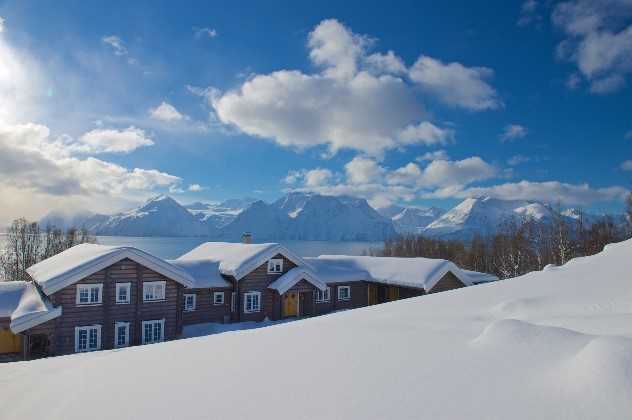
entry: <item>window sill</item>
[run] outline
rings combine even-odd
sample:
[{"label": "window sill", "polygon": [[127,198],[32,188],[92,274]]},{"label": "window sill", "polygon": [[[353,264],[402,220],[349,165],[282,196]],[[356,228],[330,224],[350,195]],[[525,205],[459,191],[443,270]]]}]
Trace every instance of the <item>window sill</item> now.
[{"label": "window sill", "polygon": [[126,302],[116,302],[116,305],[123,305],[130,304],[130,302],[128,301]]},{"label": "window sill", "polygon": [[244,311],[244,314],[248,314],[259,313],[262,311],[260,310],[254,310],[252,311]]},{"label": "window sill", "polygon": [[328,303],[331,301],[329,300],[316,300],[315,303]]},{"label": "window sill", "polygon": [[223,306],[224,305],[223,301],[222,303],[215,303],[212,305],[217,306]]},{"label": "window sill", "polygon": [[166,299],[158,299],[156,300],[143,300],[143,303],[151,303],[162,302],[166,302]]},{"label": "window sill", "polygon": [[352,299],[348,298],[338,298],[338,301],[349,301]]},{"label": "window sill", "polygon": [[76,306],[79,307],[90,307],[101,306],[102,304],[102,302],[98,302],[100,303],[77,303]]},{"label": "window sill", "polygon": [[193,312],[196,310],[194,309],[184,309],[183,312]]}]

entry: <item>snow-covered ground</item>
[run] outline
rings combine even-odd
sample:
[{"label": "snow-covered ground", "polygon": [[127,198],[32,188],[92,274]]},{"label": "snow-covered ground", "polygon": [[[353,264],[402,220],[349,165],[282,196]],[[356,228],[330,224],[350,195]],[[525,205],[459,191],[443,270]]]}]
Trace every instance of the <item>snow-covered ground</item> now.
[{"label": "snow-covered ground", "polygon": [[276,320],[278,321],[265,320],[262,322],[257,322],[251,321],[247,322],[225,323],[227,324],[213,322],[203,323],[185,326],[183,329],[183,338],[190,338],[199,337],[235,331],[241,331],[262,328],[294,321],[294,319],[289,319],[285,320]]},{"label": "snow-covered ground", "polygon": [[632,278],[630,274],[632,241],[608,247],[602,254],[570,261],[567,265],[514,279],[288,323],[134,348],[0,365],[0,419],[250,419],[628,419],[632,417]]}]

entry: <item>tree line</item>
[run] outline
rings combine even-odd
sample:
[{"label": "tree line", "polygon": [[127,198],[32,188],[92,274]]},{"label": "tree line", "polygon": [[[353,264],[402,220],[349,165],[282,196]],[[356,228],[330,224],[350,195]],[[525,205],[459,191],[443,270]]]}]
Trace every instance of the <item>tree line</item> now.
[{"label": "tree line", "polygon": [[92,235],[84,228],[71,227],[65,230],[49,225],[42,229],[37,222],[32,222],[21,218],[12,222],[7,230],[5,243],[0,250],[0,281],[30,280],[30,278],[26,271],[27,268],[43,260],[81,243],[96,243],[96,237]]},{"label": "tree line", "polygon": [[430,238],[419,235],[406,235],[385,241],[383,249],[370,251],[372,255],[382,256],[439,258],[449,260],[465,269],[494,274],[502,279],[519,276],[532,271],[541,270],[549,264],[562,265],[573,258],[592,255],[601,252],[605,245],[632,238],[632,194],[626,201],[626,223],[617,222],[611,217],[606,217],[588,226],[580,213],[577,223],[569,223],[557,209],[552,222],[541,222],[531,219],[526,220],[514,218],[503,223],[495,234],[487,237],[476,235],[469,241]]}]

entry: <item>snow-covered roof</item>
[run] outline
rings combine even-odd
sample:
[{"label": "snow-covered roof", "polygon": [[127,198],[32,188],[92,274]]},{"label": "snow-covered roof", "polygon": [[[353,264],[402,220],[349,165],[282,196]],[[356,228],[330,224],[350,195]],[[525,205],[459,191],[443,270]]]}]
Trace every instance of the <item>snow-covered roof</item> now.
[{"label": "snow-covered roof", "polygon": [[14,333],[18,333],[47,321],[61,315],[61,307],[55,309],[51,302],[44,296],[39,291],[33,282],[17,281],[12,282],[0,282],[0,318],[10,318],[10,328]]},{"label": "snow-covered roof", "polygon": [[283,294],[300,281],[304,279],[319,289],[325,291],[328,285],[322,280],[312,270],[305,267],[295,267],[290,270],[281,276],[269,285],[268,288],[278,291],[279,294]]},{"label": "snow-covered roof", "polygon": [[230,283],[223,278],[219,270],[219,263],[215,261],[203,260],[168,260],[168,262],[180,268],[188,273],[192,278],[195,284],[190,288],[221,288],[230,287]]},{"label": "snow-covered roof", "polygon": [[95,244],[81,244],[73,247],[28,268],[27,272],[41,287],[44,293],[49,295],[117,262],[123,259],[128,258],[188,287],[192,287],[195,283],[191,276],[184,270],[164,260],[133,247],[117,246],[110,246]]},{"label": "snow-covered roof", "polygon": [[200,245],[177,259],[179,261],[185,261],[198,260],[218,263],[219,273],[232,276],[239,280],[274,256],[281,254],[299,266],[307,264],[302,258],[277,243],[249,244],[221,242],[207,242]]},{"label": "snow-covered roof", "polygon": [[465,273],[452,262],[440,259],[356,256],[328,255],[322,255],[316,258],[308,258],[309,263],[314,267],[316,274],[328,283],[347,281],[358,281],[362,280],[379,282],[385,284],[416,288],[422,288],[429,292],[446,273],[451,272],[466,285],[471,285],[472,281]]},{"label": "snow-covered roof", "polygon": [[500,280],[498,277],[492,274],[479,272],[468,270],[462,269],[463,272],[469,277],[473,284],[478,284],[492,282]]}]

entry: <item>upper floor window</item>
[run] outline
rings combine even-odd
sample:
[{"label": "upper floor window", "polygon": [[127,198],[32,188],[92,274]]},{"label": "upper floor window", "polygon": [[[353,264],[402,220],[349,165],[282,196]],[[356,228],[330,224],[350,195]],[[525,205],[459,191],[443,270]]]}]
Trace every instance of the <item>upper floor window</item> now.
[{"label": "upper floor window", "polygon": [[194,311],[196,308],[196,294],[185,294],[184,297],[184,311]]},{"label": "upper floor window", "polygon": [[259,312],[261,304],[261,292],[245,292],[244,295],[244,312],[247,313]]},{"label": "upper floor window", "polygon": [[76,290],[76,304],[81,305],[85,305],[98,304],[102,303],[102,292],[103,284],[99,283],[100,284],[78,284]]},{"label": "upper floor window", "polygon": [[116,283],[116,304],[126,304],[130,303],[130,297],[131,283]]},{"label": "upper floor window", "polygon": [[91,326],[84,326],[75,328],[75,352],[83,352],[97,350],[101,349],[101,325],[95,325]]},{"label": "upper floor window", "polygon": [[315,302],[319,303],[320,302],[329,302],[330,300],[330,288],[328,287],[323,291],[319,289],[315,290],[314,293]]},{"label": "upper floor window", "polygon": [[271,274],[275,274],[282,273],[283,271],[283,259],[270,259],[268,262],[268,273]]},{"label": "upper floor window", "polygon": [[224,303],[224,292],[214,292],[213,297],[213,301],[214,305],[223,305]]},{"label": "upper floor window", "polygon": [[339,286],[338,289],[338,300],[350,300],[351,298],[351,287],[349,286]]},{"label": "upper floor window", "polygon": [[165,293],[166,281],[155,281],[153,282],[143,282],[143,300],[147,302],[148,301],[159,301],[165,299]]}]

